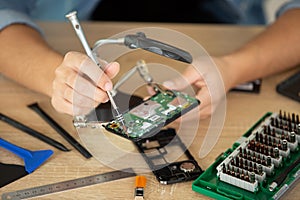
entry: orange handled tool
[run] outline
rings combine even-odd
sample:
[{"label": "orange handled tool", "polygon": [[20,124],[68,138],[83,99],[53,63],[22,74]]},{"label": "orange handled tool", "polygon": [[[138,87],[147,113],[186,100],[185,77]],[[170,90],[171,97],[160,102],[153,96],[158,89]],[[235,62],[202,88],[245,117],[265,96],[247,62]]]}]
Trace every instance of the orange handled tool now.
[{"label": "orange handled tool", "polygon": [[144,176],[136,176],[135,187],[135,196],[134,200],[143,200],[144,198],[144,189],[146,185],[146,177]]}]

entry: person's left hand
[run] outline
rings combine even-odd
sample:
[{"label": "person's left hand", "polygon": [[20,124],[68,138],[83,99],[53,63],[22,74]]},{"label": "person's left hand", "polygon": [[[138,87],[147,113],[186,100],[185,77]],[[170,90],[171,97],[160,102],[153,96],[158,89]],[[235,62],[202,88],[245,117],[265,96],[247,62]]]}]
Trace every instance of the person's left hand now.
[{"label": "person's left hand", "polygon": [[190,85],[195,89],[195,97],[200,100],[200,111],[199,115],[200,119],[204,119],[209,117],[215,112],[216,108],[221,101],[224,100],[226,93],[229,89],[230,81],[230,75],[223,71],[224,67],[225,69],[226,62],[221,59],[223,58],[213,58],[211,61],[210,57],[196,61],[193,65],[189,65],[186,70],[182,73],[182,77],[172,80],[165,81],[163,84],[166,88],[177,90],[182,90]]}]

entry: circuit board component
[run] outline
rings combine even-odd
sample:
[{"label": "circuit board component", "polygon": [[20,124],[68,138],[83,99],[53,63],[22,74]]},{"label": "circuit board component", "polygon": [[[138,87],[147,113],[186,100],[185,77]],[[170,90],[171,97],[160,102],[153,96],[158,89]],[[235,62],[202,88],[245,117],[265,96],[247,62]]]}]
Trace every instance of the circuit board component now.
[{"label": "circuit board component", "polygon": [[192,109],[198,106],[200,102],[196,98],[192,97],[187,94],[177,91],[167,90],[163,92],[159,92],[141,104],[128,111],[123,114],[125,120],[125,124],[127,128],[127,133],[125,134],[120,127],[120,124],[116,121],[112,121],[105,125],[106,129],[112,132],[130,139],[135,140],[142,138],[147,137],[159,132],[162,127],[168,124]]}]

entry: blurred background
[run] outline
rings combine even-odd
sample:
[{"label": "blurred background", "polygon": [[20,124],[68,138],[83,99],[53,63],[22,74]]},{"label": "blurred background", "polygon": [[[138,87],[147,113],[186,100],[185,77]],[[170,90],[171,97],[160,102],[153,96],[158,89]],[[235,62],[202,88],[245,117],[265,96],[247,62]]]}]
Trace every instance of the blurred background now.
[{"label": "blurred background", "polygon": [[195,23],[215,23],[238,24],[250,25],[263,24],[268,24],[274,21],[276,12],[282,4],[288,1],[286,0],[206,0],[187,0],[183,1],[167,0],[102,0],[94,12],[92,18],[93,20],[112,21],[123,21],[146,22],[164,22]]}]

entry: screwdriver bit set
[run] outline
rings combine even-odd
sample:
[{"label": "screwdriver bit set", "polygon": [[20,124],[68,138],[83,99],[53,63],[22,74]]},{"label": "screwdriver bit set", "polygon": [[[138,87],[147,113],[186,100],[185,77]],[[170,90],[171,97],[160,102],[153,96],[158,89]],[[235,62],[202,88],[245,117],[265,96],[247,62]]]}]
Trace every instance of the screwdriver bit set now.
[{"label": "screwdriver bit set", "polygon": [[225,153],[218,157],[214,163],[201,175],[193,183],[193,190],[211,197],[219,199],[278,199],[300,178],[300,153],[299,149],[300,137],[300,128],[299,115],[294,113],[289,113],[280,111],[279,113],[268,113],[264,116],[237,141],[233,144],[232,148],[227,150]]}]

